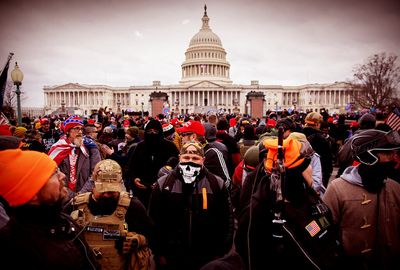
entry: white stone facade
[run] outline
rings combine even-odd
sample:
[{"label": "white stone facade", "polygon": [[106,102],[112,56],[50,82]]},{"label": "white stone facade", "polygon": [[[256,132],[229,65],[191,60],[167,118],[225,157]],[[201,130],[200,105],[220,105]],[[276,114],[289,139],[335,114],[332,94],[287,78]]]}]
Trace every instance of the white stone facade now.
[{"label": "white stone facade", "polygon": [[225,109],[226,112],[233,112],[250,113],[246,96],[250,91],[261,92],[265,95],[264,110],[280,110],[292,108],[305,111],[311,109],[315,111],[324,108],[332,112],[337,112],[353,101],[354,92],[346,83],[340,82],[329,84],[310,84],[298,86],[262,85],[255,81],[248,85],[233,84],[230,78],[230,65],[226,58],[226,52],[219,37],[209,28],[209,18],[205,9],[202,21],[202,27],[198,33],[194,35],[185,54],[185,60],[182,65],[182,78],[178,85],[163,85],[158,81],[154,81],[152,85],[144,86],[116,87],[101,85],[85,85],[74,83],[44,87],[46,113],[52,113],[63,106],[73,108],[78,112],[86,115],[98,110],[99,107],[107,107],[115,111],[123,110],[140,111],[151,111],[150,94],[154,92],[165,92],[168,96],[168,103],[171,110],[177,113],[202,113],[212,110]]}]

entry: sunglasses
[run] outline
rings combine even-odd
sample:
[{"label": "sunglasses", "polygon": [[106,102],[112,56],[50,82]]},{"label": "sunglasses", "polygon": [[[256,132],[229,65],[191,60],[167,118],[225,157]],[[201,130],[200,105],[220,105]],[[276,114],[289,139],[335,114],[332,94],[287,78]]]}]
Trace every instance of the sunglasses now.
[{"label": "sunglasses", "polygon": [[192,132],[182,132],[181,135],[183,137],[190,136],[195,133]]},{"label": "sunglasses", "polygon": [[83,128],[81,127],[74,127],[72,128],[71,129],[71,130],[78,131],[83,131]]}]

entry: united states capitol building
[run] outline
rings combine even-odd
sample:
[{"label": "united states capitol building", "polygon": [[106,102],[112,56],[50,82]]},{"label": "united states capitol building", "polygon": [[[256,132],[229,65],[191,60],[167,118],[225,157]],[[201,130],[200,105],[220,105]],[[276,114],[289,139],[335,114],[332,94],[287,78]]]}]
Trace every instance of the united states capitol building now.
[{"label": "united states capitol building", "polygon": [[259,81],[253,80],[247,85],[233,83],[230,77],[230,64],[227,59],[227,54],[220,39],[210,28],[206,6],[202,20],[202,28],[193,36],[185,53],[185,61],[181,64],[182,77],[178,84],[164,85],[159,81],[153,81],[152,85],[120,87],[115,87],[103,85],[88,85],[73,83],[44,87],[45,105],[45,113],[49,114],[65,108],[81,114],[90,114],[100,107],[106,107],[115,112],[123,110],[134,111],[148,111],[151,115],[153,110],[151,101],[154,96],[166,96],[163,105],[168,111],[181,114],[186,113],[204,113],[214,110],[224,110],[229,113],[251,113],[250,98],[256,96],[260,100],[263,111],[272,110],[295,109],[303,111],[310,110],[318,111],[322,108],[326,108],[331,112],[337,112],[348,104],[352,102],[353,92],[344,82],[339,82],[323,84],[309,84],[297,86],[267,85],[259,84]]}]

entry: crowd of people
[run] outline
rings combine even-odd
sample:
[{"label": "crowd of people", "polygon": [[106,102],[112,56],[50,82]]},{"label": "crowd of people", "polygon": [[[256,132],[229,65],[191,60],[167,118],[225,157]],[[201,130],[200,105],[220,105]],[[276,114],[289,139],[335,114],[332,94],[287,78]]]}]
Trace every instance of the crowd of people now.
[{"label": "crowd of people", "polygon": [[0,254],[2,263],[16,269],[154,269],[161,270],[184,269],[266,269],[270,267],[312,269],[397,269],[400,265],[400,134],[385,123],[386,114],[369,112],[361,115],[331,115],[327,112],[267,112],[266,117],[256,118],[249,115],[217,113],[150,117],[138,115],[107,112],[101,107],[98,112],[88,116],[45,116],[34,119],[24,116],[22,125],[10,124],[0,126]]}]

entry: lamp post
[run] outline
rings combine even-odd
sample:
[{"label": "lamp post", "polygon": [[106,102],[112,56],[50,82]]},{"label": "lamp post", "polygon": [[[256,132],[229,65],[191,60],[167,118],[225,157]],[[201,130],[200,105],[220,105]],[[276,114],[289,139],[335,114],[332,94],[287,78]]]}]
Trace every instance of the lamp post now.
[{"label": "lamp post", "polygon": [[22,123],[22,115],[21,110],[20,93],[21,95],[20,86],[21,84],[24,76],[22,72],[19,68],[17,63],[16,61],[14,70],[11,72],[11,76],[15,86],[16,86],[16,90],[15,92],[17,96],[17,110],[18,124],[21,125]]}]

